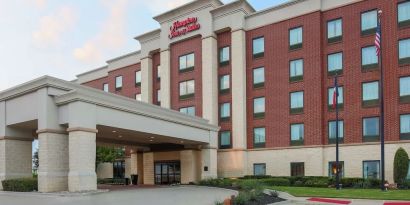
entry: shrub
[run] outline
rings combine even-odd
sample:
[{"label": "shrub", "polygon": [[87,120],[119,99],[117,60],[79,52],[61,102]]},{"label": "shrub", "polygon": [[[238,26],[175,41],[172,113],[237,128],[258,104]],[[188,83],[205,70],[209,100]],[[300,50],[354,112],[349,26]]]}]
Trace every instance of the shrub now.
[{"label": "shrub", "polygon": [[247,175],[241,178],[239,179],[261,179],[272,178],[272,176],[268,175]]},{"label": "shrub", "polygon": [[410,189],[410,180],[407,180],[405,181],[398,186],[399,189],[406,189],[406,190]]},{"label": "shrub", "polygon": [[265,185],[270,186],[290,186],[291,184],[290,185],[290,180],[285,178],[269,178],[265,179],[261,179],[260,181]]},{"label": "shrub", "polygon": [[409,157],[407,153],[403,148],[399,148],[396,152],[394,159],[394,179],[395,183],[400,184],[404,182],[407,176],[407,174],[409,166]]},{"label": "shrub", "polygon": [[245,205],[250,199],[249,194],[248,194],[245,192],[241,192],[234,198],[233,203],[235,205]]},{"label": "shrub", "polygon": [[37,191],[38,189],[38,182],[36,178],[20,178],[16,179],[12,179],[4,180],[2,182],[3,190],[5,191],[24,192],[28,192]]},{"label": "shrub", "polygon": [[243,180],[238,182],[239,188],[246,191],[254,190],[259,189],[263,189],[263,185],[259,180],[251,179],[246,179],[248,180]]}]

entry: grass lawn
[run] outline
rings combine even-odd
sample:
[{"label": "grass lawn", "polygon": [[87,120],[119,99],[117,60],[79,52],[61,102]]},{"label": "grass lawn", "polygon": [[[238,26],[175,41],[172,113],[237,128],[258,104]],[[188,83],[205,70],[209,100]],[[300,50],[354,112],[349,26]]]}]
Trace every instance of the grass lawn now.
[{"label": "grass lawn", "polygon": [[294,196],[301,197],[314,197],[337,198],[342,198],[359,199],[392,200],[410,200],[410,190],[395,190],[384,192],[377,189],[347,189],[337,190],[333,188],[323,188],[301,187],[283,187],[278,186],[269,188],[278,191],[286,192]]}]

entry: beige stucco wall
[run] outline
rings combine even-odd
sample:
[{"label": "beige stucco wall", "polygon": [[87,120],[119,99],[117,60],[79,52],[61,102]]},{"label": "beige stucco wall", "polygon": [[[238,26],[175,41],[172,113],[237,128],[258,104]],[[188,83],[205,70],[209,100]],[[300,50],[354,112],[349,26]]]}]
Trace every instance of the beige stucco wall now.
[{"label": "beige stucco wall", "polygon": [[124,160],[125,162],[125,178],[131,178],[131,158],[127,157],[129,158],[125,158]]},{"label": "beige stucco wall", "polygon": [[147,152],[143,153],[143,170],[144,174],[143,178],[144,184],[151,185],[153,185],[155,181],[154,180],[154,153],[152,152]]},{"label": "beige stucco wall", "polygon": [[217,155],[217,169],[218,177],[240,177],[248,174],[247,171],[247,151],[241,150],[234,150],[230,151],[219,151]]},{"label": "beige stucco wall", "polygon": [[113,163],[100,163],[97,167],[97,171],[96,169],[97,174],[97,178],[100,179],[109,178],[113,178]]}]

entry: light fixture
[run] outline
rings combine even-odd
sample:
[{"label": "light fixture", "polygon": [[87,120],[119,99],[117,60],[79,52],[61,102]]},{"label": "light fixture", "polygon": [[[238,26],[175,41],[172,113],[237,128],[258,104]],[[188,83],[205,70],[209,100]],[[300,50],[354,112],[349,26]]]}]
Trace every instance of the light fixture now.
[{"label": "light fixture", "polygon": [[151,142],[153,142],[152,138],[150,141]]},{"label": "light fixture", "polygon": [[121,134],[120,136],[119,134],[118,138],[122,138]]},{"label": "light fixture", "polygon": [[114,131],[113,129],[112,133],[116,133],[115,129]]},{"label": "light fixture", "polygon": [[182,143],[184,143],[184,141],[179,141]]},{"label": "light fixture", "polygon": [[152,139],[156,138],[152,136],[153,137],[149,137]]}]

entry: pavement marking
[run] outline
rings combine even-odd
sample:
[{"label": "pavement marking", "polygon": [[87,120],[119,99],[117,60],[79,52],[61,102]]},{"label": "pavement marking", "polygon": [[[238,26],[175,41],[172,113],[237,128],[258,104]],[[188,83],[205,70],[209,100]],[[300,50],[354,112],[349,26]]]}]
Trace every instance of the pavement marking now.
[{"label": "pavement marking", "polygon": [[351,204],[351,201],[343,200],[330,199],[322,198],[310,198],[306,200],[309,200],[307,201],[318,202],[326,203],[341,204]]}]

